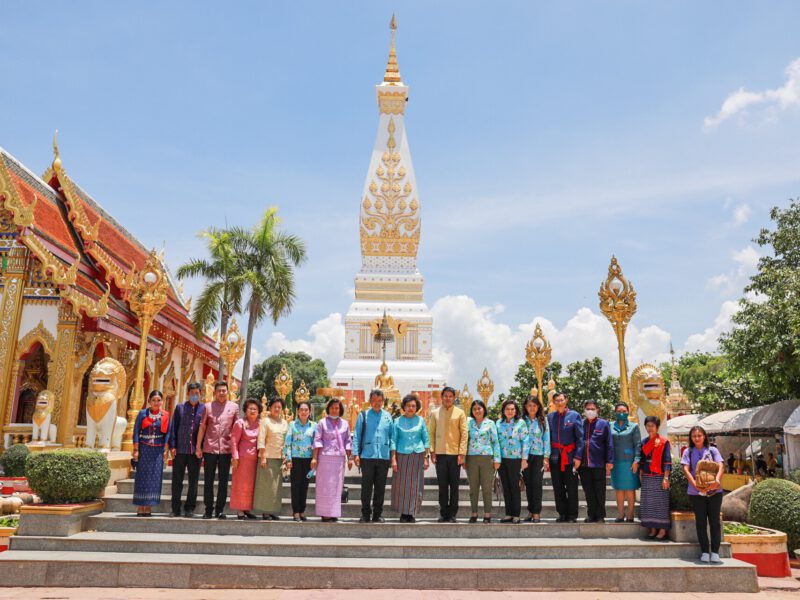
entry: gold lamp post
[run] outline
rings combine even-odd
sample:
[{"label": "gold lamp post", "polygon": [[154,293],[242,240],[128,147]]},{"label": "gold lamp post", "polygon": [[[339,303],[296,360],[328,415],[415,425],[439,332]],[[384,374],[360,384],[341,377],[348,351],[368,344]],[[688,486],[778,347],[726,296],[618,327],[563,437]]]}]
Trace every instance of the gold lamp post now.
[{"label": "gold lamp post", "polygon": [[620,368],[620,393],[621,401],[628,405],[632,420],[636,420],[635,412],[630,410],[630,401],[624,343],[624,338],[627,327],[637,308],[635,291],[632,284],[624,277],[616,258],[612,256],[607,278],[601,285],[598,293],[600,300],[600,309],[610,322],[617,338]]},{"label": "gold lamp post", "polygon": [[131,288],[128,300],[131,309],[139,320],[140,332],[140,340],[134,390],[127,414],[128,422],[126,429],[123,435],[122,450],[133,451],[133,431],[135,420],[144,403],[144,375],[146,363],[147,339],[155,317],[167,303],[169,284],[160,261],[154,249],[149,255],[142,270],[137,274]]},{"label": "gold lamp post", "polygon": [[244,353],[245,341],[240,332],[235,318],[232,318],[228,329],[224,338],[219,341],[219,352],[227,368],[227,382],[229,390],[233,389],[234,380],[233,373],[235,365],[242,357]]},{"label": "gold lamp post", "polygon": [[279,396],[285,401],[287,395],[292,391],[293,385],[293,380],[287,369],[286,365],[281,365],[280,370],[274,381],[274,387]]},{"label": "gold lamp post", "polygon": [[537,378],[537,386],[536,390],[540,403],[544,407],[543,390],[542,381],[545,368],[550,362],[552,355],[552,349],[550,344],[543,335],[539,322],[535,326],[534,337],[526,344],[526,359],[533,369]]},{"label": "gold lamp post", "polygon": [[473,397],[471,393],[468,388],[468,384],[465,384],[459,396],[462,408],[467,416],[467,417],[471,417],[471,409],[473,401]]},{"label": "gold lamp post", "polygon": [[494,385],[488,374],[488,370],[485,368],[480,379],[477,381],[477,391],[483,400],[484,404],[486,404],[488,409],[488,402],[494,390]]}]

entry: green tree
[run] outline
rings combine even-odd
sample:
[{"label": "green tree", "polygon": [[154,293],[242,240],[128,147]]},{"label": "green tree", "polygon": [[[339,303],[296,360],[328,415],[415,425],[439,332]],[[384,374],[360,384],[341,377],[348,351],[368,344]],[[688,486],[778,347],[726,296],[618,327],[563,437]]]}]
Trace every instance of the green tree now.
[{"label": "green tree", "polygon": [[[527,397],[533,388],[538,386],[535,372],[528,362],[520,364],[517,372],[515,378],[516,385],[512,386],[508,393],[502,393],[498,394],[497,400],[488,407],[489,417],[495,420],[500,417],[500,408],[505,400],[510,398],[516,401],[521,407]],[[557,361],[552,361],[545,369],[543,373],[543,384],[546,405],[547,384],[552,379],[559,381],[562,368],[561,364]]]},{"label": "green tree", "polygon": [[294,268],[302,264],[306,258],[305,242],[297,236],[285,233],[278,229],[280,220],[277,214],[277,207],[272,207],[267,210],[259,223],[252,230],[236,229],[231,230],[240,268],[235,278],[249,293],[246,303],[248,319],[241,389],[241,397],[247,398],[250,373],[250,363],[253,337],[256,326],[268,315],[275,325],[279,318],[290,313],[295,297]]},{"label": "green tree", "polygon": [[764,227],[754,241],[767,253],[759,259],[758,270],[745,289],[745,295],[740,301],[739,311],[732,317],[734,328],[720,338],[721,349],[729,356],[732,367],[750,380],[762,404],[800,395],[800,199],[794,199],[786,209],[773,208],[770,215],[775,226],[773,231]]},{"label": "green tree", "polygon": [[272,356],[254,366],[250,382],[251,386],[249,396],[259,398],[263,395],[270,396],[276,393],[274,386],[274,380],[280,371],[281,365],[286,365],[293,381],[293,390],[286,402],[291,409],[294,405],[294,394],[303,379],[311,392],[313,397],[320,401],[325,400],[314,396],[316,389],[329,386],[329,379],[327,369],[324,362],[319,359],[313,359],[305,352],[282,352]]},{"label": "green tree", "polygon": [[[205,284],[201,293],[193,308],[191,316],[197,337],[202,337],[204,333],[219,324],[221,340],[226,335],[230,318],[241,310],[242,286],[241,279],[237,276],[239,267],[233,245],[233,237],[229,231],[212,228],[198,234],[206,240],[209,259],[191,259],[177,269],[178,279],[201,277],[205,279]],[[226,366],[220,356],[220,367],[219,376],[220,380],[225,378]]]}]

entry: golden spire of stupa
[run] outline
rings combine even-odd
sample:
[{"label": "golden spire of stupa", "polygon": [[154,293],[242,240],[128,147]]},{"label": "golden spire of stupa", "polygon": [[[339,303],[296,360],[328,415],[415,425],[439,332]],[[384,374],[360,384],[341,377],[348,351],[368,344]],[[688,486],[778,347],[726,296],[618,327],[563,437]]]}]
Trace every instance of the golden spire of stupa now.
[{"label": "golden spire of stupa", "polygon": [[391,32],[391,44],[388,61],[384,78],[384,82],[392,85],[402,83],[402,82],[397,61],[395,43],[395,35],[397,27],[396,16],[393,14],[390,24]]}]

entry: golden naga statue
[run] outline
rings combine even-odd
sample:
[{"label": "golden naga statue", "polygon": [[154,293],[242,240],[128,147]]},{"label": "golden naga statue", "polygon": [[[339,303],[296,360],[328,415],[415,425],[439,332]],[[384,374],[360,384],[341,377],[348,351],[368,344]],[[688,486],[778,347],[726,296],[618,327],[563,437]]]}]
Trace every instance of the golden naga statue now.
[{"label": "golden naga statue", "polygon": [[110,357],[106,357],[97,362],[90,372],[89,385],[89,394],[86,407],[87,417],[87,428],[85,442],[86,447],[94,449],[96,441],[98,449],[105,450],[120,450],[122,437],[127,425],[126,418],[117,416],[117,406],[127,389],[125,368],[120,362]]},{"label": "golden naga statue", "polygon": [[380,370],[380,374],[375,378],[374,387],[381,390],[384,394],[384,396],[387,404],[393,401],[399,402],[400,398],[400,392],[395,386],[394,381],[392,376],[387,374],[388,372],[388,367],[384,360],[381,365]]},{"label": "golden naga statue", "polygon": [[631,416],[638,422],[643,422],[646,416],[657,416],[660,420],[663,428],[666,423],[666,408],[665,404],[666,394],[662,372],[657,367],[651,364],[646,363],[639,366],[631,373],[630,384],[630,401],[632,405]]},{"label": "golden naga statue", "polygon": [[55,400],[54,393],[46,389],[39,392],[36,399],[35,406],[35,410],[32,419],[32,434],[31,441],[43,443],[48,442],[54,443],[56,440],[57,426],[51,423]]}]

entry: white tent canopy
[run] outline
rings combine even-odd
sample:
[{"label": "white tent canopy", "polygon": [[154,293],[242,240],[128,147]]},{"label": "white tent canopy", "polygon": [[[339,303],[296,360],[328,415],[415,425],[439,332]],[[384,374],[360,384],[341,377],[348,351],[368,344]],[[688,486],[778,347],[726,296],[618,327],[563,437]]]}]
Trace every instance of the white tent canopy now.
[{"label": "white tent canopy", "polygon": [[718,434],[730,431],[729,425],[735,418],[752,409],[740,409],[738,410],[728,410],[712,414],[700,420],[698,424],[704,428],[709,435]]},{"label": "white tent canopy", "polygon": [[703,417],[703,415],[697,414],[689,414],[671,418],[667,422],[667,434],[673,436],[687,436],[692,427],[693,427],[699,423]]},{"label": "white tent canopy", "polygon": [[789,417],[785,423],[783,428],[785,433],[789,434],[800,435],[800,407],[799,405]]},{"label": "white tent canopy", "polygon": [[800,406],[790,416],[784,425],[786,462],[789,470],[800,469]]},{"label": "white tent canopy", "polygon": [[788,420],[800,405],[800,400],[790,399],[781,401],[768,405],[748,409],[736,416],[729,422],[727,431],[749,431],[763,433],[779,433],[783,431]]}]

